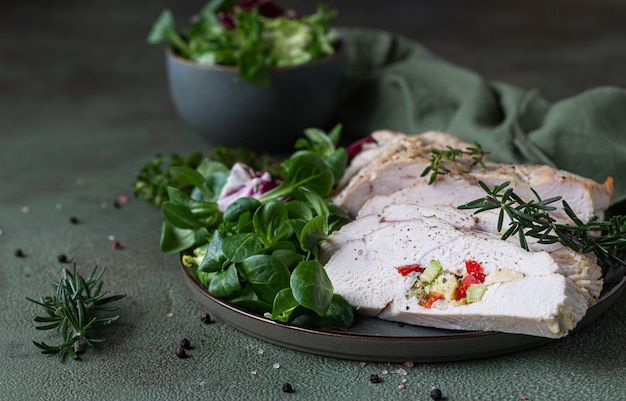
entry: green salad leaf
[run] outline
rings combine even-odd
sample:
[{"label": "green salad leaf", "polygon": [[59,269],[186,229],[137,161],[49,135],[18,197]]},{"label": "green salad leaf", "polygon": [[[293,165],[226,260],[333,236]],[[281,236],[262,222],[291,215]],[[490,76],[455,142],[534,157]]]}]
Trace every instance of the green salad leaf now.
[{"label": "green salad leaf", "polygon": [[190,56],[190,50],[188,45],[181,37],[176,30],[173,14],[169,9],[164,9],[155,22],[147,38],[147,42],[151,44],[168,43],[174,47],[180,55],[186,58]]},{"label": "green salad leaf", "polygon": [[[338,145],[341,127],[337,126],[329,134],[317,129],[306,130],[303,138],[297,142],[296,151],[275,170],[274,183],[270,182],[266,174],[258,172],[248,166],[235,168],[239,162],[229,165],[220,160],[206,158],[195,167],[178,164],[170,167],[167,177],[172,186],[167,189],[168,198],[159,205],[165,218],[162,228],[160,246],[162,253],[182,253],[182,263],[195,272],[199,282],[214,296],[277,321],[327,328],[348,328],[353,320],[352,309],[343,298],[334,293],[332,284],[318,258],[319,246],[332,232],[351,220],[346,210],[331,202],[328,197],[336,183],[343,177],[347,162],[345,150]],[[254,180],[265,180],[261,186]],[[240,177],[249,174],[245,181]]]},{"label": "green salad leaf", "polygon": [[269,83],[269,68],[299,65],[319,59],[334,53],[334,45],[337,36],[331,28],[331,24],[337,13],[324,6],[319,6],[314,14],[301,17],[297,17],[294,11],[284,9],[273,1],[252,1],[210,0],[192,20],[191,26],[180,35],[177,31],[172,13],[168,8],[160,14],[154,23],[147,37],[148,44],[167,44],[179,56],[203,65],[217,65],[236,66],[242,78],[250,84],[260,86]]}]

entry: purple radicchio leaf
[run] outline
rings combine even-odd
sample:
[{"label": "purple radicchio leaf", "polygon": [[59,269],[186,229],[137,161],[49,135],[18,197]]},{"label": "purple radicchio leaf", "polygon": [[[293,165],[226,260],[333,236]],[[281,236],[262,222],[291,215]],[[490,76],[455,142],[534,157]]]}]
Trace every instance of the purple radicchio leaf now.
[{"label": "purple radicchio leaf", "polygon": [[233,30],[235,27],[234,17],[233,13],[229,11],[230,12],[222,12],[218,13],[218,18],[221,25],[228,30]]},{"label": "purple radicchio leaf", "polygon": [[249,197],[258,198],[264,193],[277,186],[277,183],[266,170],[260,174],[250,167],[240,162],[236,162],[233,166],[226,182],[217,201],[218,207],[220,211],[224,211],[228,206],[237,199],[243,197]]},{"label": "purple radicchio leaf", "polygon": [[269,18],[275,18],[283,16],[288,12],[284,8],[274,1],[270,0],[243,0],[238,3],[238,7],[246,11],[249,11],[256,8],[258,9],[260,15]]},{"label": "purple radicchio leaf", "polygon": [[[294,12],[286,9],[274,1],[270,0],[241,0],[236,6],[244,11],[248,12],[254,9],[258,9],[260,15],[267,18],[273,19],[274,18],[283,17],[295,18],[296,16]],[[219,21],[224,28],[231,30],[235,28],[234,14],[232,10],[218,13]]]},{"label": "purple radicchio leaf", "polygon": [[370,135],[369,135],[347,146],[346,151],[348,156],[348,160],[352,160],[356,155],[360,153],[364,145],[370,143],[374,143],[376,142],[374,138]]}]

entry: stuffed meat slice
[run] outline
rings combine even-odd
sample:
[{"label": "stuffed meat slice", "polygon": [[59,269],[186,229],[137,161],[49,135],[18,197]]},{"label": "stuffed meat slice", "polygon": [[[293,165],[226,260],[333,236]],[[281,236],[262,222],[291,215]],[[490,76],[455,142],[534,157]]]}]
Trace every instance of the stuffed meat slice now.
[{"label": "stuffed meat slice", "polygon": [[566,335],[583,318],[589,305],[598,295],[601,286],[600,269],[591,259],[579,254],[572,255],[565,251],[556,255],[546,252],[528,252],[516,245],[491,234],[460,227],[431,215],[375,226],[366,232],[346,234],[345,230],[352,231],[351,224],[342,227],[344,244],[333,251],[325,266],[336,292],[341,295],[362,314],[405,323],[451,329],[497,331],[557,338]]}]

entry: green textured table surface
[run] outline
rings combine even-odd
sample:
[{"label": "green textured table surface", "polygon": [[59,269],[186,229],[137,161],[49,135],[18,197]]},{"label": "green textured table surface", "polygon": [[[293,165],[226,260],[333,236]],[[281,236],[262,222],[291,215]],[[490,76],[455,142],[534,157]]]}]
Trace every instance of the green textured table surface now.
[{"label": "green textured table surface", "polygon": [[[0,400],[279,400],[428,400],[431,386],[439,386],[447,400],[626,400],[626,299],[625,295],[593,325],[562,340],[532,350],[494,358],[463,362],[413,365],[345,361],[288,350],[242,334],[221,321],[203,325],[199,317],[206,311],[184,282],[175,256],[160,254],[157,243],[162,218],[160,212],[132,198],[131,187],[136,171],[157,153],[187,153],[206,148],[206,144],[177,119],[165,87],[163,57],[159,49],[145,45],[144,38],[155,16],[167,5],[182,17],[189,15],[204,3],[197,1],[175,6],[166,2],[61,2],[35,1],[4,5],[0,15],[0,320]],[[600,84],[626,86],[625,4],[617,2],[549,1],[534,9],[507,2],[448,2],[434,6],[399,0],[392,3],[335,1],[342,24],[395,30],[415,38],[443,56],[491,78],[538,89],[553,100]],[[106,332],[110,342],[87,351],[78,362],[41,355],[31,341],[54,341],[47,333],[35,331],[33,319],[39,309],[24,299],[50,293],[46,275],[54,277],[67,265],[57,262],[60,254],[76,260],[80,271],[87,273],[93,265],[106,266],[105,288],[128,295],[119,302],[122,318]],[[181,338],[188,338],[193,346],[187,359],[178,359],[174,352]],[[369,383],[370,373],[383,376],[382,384]],[[296,390],[289,394],[280,391],[286,381]],[[116,208],[113,203],[126,195],[130,200]],[[113,238],[123,246],[119,250],[112,247]],[[18,248],[24,252],[24,258],[13,255]]]}]

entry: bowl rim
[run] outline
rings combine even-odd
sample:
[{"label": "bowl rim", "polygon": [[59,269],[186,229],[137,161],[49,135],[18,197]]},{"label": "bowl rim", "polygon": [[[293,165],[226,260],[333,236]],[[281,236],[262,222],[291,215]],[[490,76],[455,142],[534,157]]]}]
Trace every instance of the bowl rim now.
[{"label": "bowl rim", "polygon": [[[344,50],[344,44],[341,38],[337,38],[333,44],[334,51],[333,53],[318,59],[313,60],[306,63],[286,66],[269,66],[269,71],[283,71],[299,69],[330,62],[343,54]],[[220,64],[210,65],[201,64],[183,57],[175,53],[171,45],[167,45],[164,50],[166,57],[174,60],[178,63],[201,69],[234,72],[238,72],[238,67],[235,65],[224,65]]]}]

